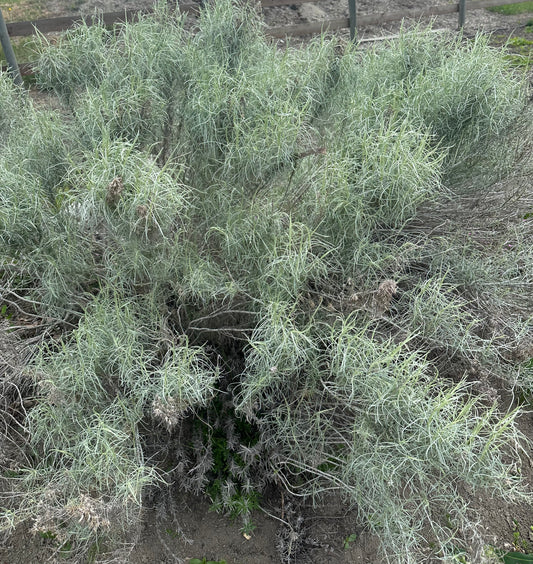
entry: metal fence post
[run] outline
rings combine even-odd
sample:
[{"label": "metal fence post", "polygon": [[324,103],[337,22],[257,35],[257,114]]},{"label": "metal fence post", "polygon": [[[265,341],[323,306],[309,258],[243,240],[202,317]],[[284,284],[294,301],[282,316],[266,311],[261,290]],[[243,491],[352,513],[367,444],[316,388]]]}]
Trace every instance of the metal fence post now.
[{"label": "metal fence post", "polygon": [[349,6],[349,14],[350,34],[350,38],[353,42],[356,37],[356,0],[348,0]]},{"label": "metal fence post", "polygon": [[466,15],[466,0],[459,0],[459,29],[461,29],[464,27]]},{"label": "metal fence post", "polygon": [[9,72],[11,75],[16,85],[22,85],[23,81],[20,72],[15,56],[10,40],[4,18],[0,8],[0,40],[8,65]]}]

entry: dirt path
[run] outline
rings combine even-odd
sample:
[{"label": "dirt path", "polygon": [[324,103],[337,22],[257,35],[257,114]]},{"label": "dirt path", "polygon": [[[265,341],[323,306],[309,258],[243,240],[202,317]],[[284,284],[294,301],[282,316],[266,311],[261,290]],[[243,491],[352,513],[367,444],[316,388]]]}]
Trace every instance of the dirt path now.
[{"label": "dirt path", "polygon": [[[266,23],[273,27],[311,22],[320,22],[325,20],[349,17],[348,0],[322,0],[317,2],[281,7],[264,8],[263,12]],[[49,16],[71,14],[90,14],[100,10],[104,12],[143,8],[152,4],[149,0],[41,0],[44,11]],[[524,16],[504,16],[484,10],[476,10],[467,12],[465,31],[471,33],[480,30],[487,31],[510,30],[524,23]],[[444,2],[437,0],[357,0],[357,14],[365,14],[399,11],[411,9],[423,9]],[[401,22],[391,22],[380,26],[368,26],[359,30],[361,37],[373,37],[399,31]],[[458,18],[457,14],[450,14],[436,18],[436,26],[456,29]],[[426,17],[425,22],[430,23]]]}]

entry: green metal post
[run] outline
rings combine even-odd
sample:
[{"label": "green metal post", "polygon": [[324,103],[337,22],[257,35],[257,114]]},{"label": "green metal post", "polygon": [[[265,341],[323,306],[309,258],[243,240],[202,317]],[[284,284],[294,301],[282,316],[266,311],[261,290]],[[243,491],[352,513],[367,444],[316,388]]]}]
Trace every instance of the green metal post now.
[{"label": "green metal post", "polygon": [[353,42],[356,37],[356,0],[348,0],[349,4],[349,12],[350,34],[350,38]]},{"label": "green metal post", "polygon": [[9,71],[16,85],[22,85],[23,81],[20,72],[15,56],[10,40],[4,18],[0,8],[0,42],[8,64]]},{"label": "green metal post", "polygon": [[464,27],[466,15],[466,0],[459,0],[459,29],[461,29]]}]

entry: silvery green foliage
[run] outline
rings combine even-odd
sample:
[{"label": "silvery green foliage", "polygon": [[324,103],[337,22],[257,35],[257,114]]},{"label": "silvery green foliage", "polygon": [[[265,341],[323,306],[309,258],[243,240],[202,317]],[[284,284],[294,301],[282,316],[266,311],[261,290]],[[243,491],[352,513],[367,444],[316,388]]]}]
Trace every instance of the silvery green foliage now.
[{"label": "silvery green foliage", "polygon": [[103,292],[87,309],[77,329],[61,343],[43,347],[34,362],[34,382],[39,399],[38,405],[28,414],[26,424],[31,450],[41,453],[33,466],[22,471],[21,484],[32,496],[24,498],[17,509],[17,519],[32,517],[37,531],[45,527],[62,539],[75,534],[78,550],[99,535],[117,535],[138,523],[144,488],[161,480],[160,472],[145,460],[141,431],[142,421],[149,417],[170,430],[192,410],[206,404],[212,396],[218,373],[200,346],[191,346],[185,341],[169,346],[164,360],[157,368],[160,345],[157,329],[138,303],[121,295]]},{"label": "silvery green foliage", "polygon": [[[36,404],[25,419],[32,462],[21,467],[17,495],[2,510],[7,526],[32,517],[35,528],[86,542],[135,524],[145,488],[174,477],[185,488],[210,494],[216,507],[242,516],[247,527],[256,496],[270,482],[318,502],[326,491],[338,491],[381,540],[385,560],[417,563],[427,534],[439,543],[436,556],[446,559],[450,540],[474,528],[456,482],[472,493],[483,488],[503,498],[528,498],[516,477],[521,437],[512,414],[503,414],[463,378],[489,370],[505,382],[531,388],[531,368],[526,357],[531,334],[524,300],[531,296],[529,223],[491,255],[473,243],[459,248],[444,219],[489,178],[494,179],[513,161],[515,147],[501,142],[525,105],[523,80],[510,73],[504,58],[481,38],[470,41],[416,30],[383,47],[365,51],[322,37],[303,48],[280,50],[266,40],[254,9],[220,0],[202,11],[196,33],[189,32],[183,17],[162,5],[154,15],[109,31],[103,25],[79,26],[42,50],[37,81],[61,100],[59,112],[37,110],[1,76],[2,144],[0,151],[0,255],[6,275],[2,285],[10,306],[41,317],[54,338],[45,339],[27,369],[36,390]],[[505,323],[488,319],[490,310],[516,312]],[[452,513],[455,529],[441,518]]]},{"label": "silvery green foliage", "polygon": [[[444,504],[459,530],[467,532],[471,525],[464,501],[449,484],[460,481],[473,491],[489,486],[507,499],[519,499],[522,493],[516,469],[494,454],[508,441],[520,441],[520,434],[513,425],[516,412],[502,417],[473,396],[464,382],[450,386],[435,376],[433,366],[407,343],[381,340],[355,316],[332,325],[330,334],[315,334],[315,349],[320,342],[323,352],[313,368],[322,367],[318,376],[310,368],[302,373],[295,369],[286,380],[291,383],[293,402],[257,409],[264,442],[278,453],[278,474],[290,491],[298,495],[306,493],[318,499],[327,492],[338,491],[364,518],[372,530],[386,541],[391,561],[418,562],[414,549],[428,532],[423,529],[430,525],[434,537],[444,547],[452,532],[439,516]],[[293,479],[294,474],[308,477],[304,480]]]},{"label": "silvery green foliage", "polygon": [[14,85],[13,80],[7,73],[0,72],[0,137],[2,146],[6,143],[12,130],[22,124],[24,118],[27,114],[28,106],[27,100],[24,92],[21,88]]}]

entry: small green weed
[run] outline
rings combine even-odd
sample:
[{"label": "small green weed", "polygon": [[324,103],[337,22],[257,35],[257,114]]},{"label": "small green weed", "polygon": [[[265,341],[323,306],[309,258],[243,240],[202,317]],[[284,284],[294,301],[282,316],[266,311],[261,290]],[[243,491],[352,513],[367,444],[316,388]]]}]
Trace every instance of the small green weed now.
[{"label": "small green weed", "polygon": [[446,525],[449,529],[454,530],[457,528],[456,524],[454,524],[452,517],[449,513],[446,513],[445,516],[444,520],[446,524]]},{"label": "small green weed", "polygon": [[357,540],[357,536],[354,532],[344,539],[344,549],[347,550],[351,548],[351,544]]},{"label": "small green weed", "polygon": [[6,320],[10,320],[12,316],[12,313],[10,313],[6,304],[5,304],[0,307],[0,318],[2,318]]},{"label": "small green weed", "polygon": [[513,545],[516,551],[525,552],[529,551],[529,544],[527,540],[521,536],[519,528],[519,524],[517,520],[513,519],[513,530],[512,534],[513,538]]},{"label": "small green weed", "polygon": [[513,15],[531,12],[533,12],[533,2],[531,1],[516,4],[501,6],[497,6],[489,8],[489,12],[490,11],[504,15]]},{"label": "small green weed", "polygon": [[38,535],[39,535],[41,539],[46,540],[55,540],[57,536],[54,532],[50,531],[39,531]]},{"label": "small green weed", "polygon": [[505,554],[504,550],[496,548],[491,545],[487,545],[484,549],[484,555],[489,562],[498,561],[503,562],[503,558]]},{"label": "small green weed", "polygon": [[526,39],[522,37],[514,37],[509,40],[509,44],[513,47],[521,48],[524,47],[529,47],[533,45],[533,41],[531,40]]},{"label": "small green weed", "polygon": [[506,43],[509,53],[505,57],[507,61],[509,61],[512,66],[522,68],[529,68],[533,61],[533,41],[520,36],[516,36],[508,39]]},{"label": "small green weed", "polygon": [[71,541],[68,541],[63,544],[59,550],[59,554],[61,558],[66,559],[71,557],[72,555],[72,549],[73,545]]},{"label": "small green weed", "polygon": [[215,398],[199,419],[195,421],[195,426],[201,437],[203,446],[212,453],[212,465],[206,476],[209,484],[206,488],[206,492],[212,501],[210,511],[224,512],[232,519],[241,518],[243,523],[241,531],[246,534],[250,534],[256,527],[251,520],[251,512],[259,507],[259,492],[248,489],[245,476],[253,471],[238,450],[240,444],[250,448],[257,444],[259,436],[257,428],[235,413],[232,407],[222,402],[219,398]]},{"label": "small green weed", "polygon": [[238,491],[229,498],[225,497],[220,480],[216,480],[213,484],[207,488],[208,493],[213,501],[209,511],[224,512],[233,520],[239,517],[243,517],[243,525],[240,531],[245,534],[249,534],[255,530],[256,526],[250,519],[251,511],[259,508],[259,495],[253,491],[249,493]]},{"label": "small green weed", "polygon": [[519,68],[528,69],[532,63],[531,58],[520,54],[509,54],[504,57],[509,63],[512,67]]}]

